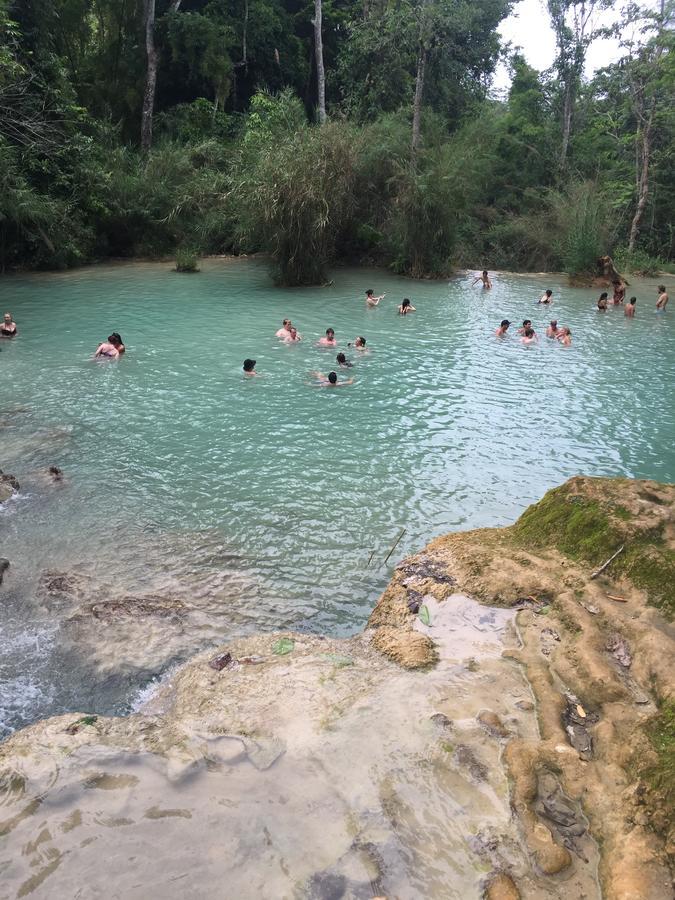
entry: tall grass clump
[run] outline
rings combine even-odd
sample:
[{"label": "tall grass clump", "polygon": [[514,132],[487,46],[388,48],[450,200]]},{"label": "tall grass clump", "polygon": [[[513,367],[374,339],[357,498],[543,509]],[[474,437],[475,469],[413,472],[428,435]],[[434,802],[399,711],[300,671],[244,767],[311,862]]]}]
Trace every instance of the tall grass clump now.
[{"label": "tall grass clump", "polygon": [[550,202],[553,219],[558,223],[560,239],[561,259],[564,271],[571,277],[595,273],[597,259],[608,252],[609,236],[610,209],[607,202],[594,183],[589,181],[570,184],[563,192],[552,192]]},{"label": "tall grass clump", "polygon": [[329,265],[334,259],[337,245],[344,230],[349,227],[356,204],[355,195],[357,148],[358,139],[355,129],[343,123],[329,123],[320,128],[304,128],[284,137],[280,136],[259,148],[252,165],[242,167],[234,190],[236,206],[240,215],[242,238],[248,247],[257,245],[271,254],[276,282],[287,286],[317,284],[326,280]]}]

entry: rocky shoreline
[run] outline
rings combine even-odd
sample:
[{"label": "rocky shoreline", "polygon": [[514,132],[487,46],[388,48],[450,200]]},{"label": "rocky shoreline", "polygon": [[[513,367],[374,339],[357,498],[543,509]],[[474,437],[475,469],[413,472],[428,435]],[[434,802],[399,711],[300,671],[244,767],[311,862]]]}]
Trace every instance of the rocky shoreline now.
[{"label": "rocky shoreline", "polygon": [[[233,895],[264,897],[573,897],[656,900],[670,895],[674,842],[672,814],[673,599],[675,543],[673,486],[618,479],[574,478],[528,509],[514,526],[446,535],[398,565],[362,634],[344,641],[287,633],[241,639],[199,655],[164,681],[141,712],[121,719],[78,713],[37,722],[0,744],[0,869],[3,873],[2,896],[70,896],[75,885],[84,885],[82,896],[113,896],[106,879],[116,876],[121,897],[162,884],[164,896],[210,895],[218,878],[227,877]],[[180,625],[180,611],[148,600],[140,614]],[[119,609],[92,608],[96,620],[115,628]],[[162,882],[187,845],[194,854]],[[104,838],[109,862],[94,848]]]}]

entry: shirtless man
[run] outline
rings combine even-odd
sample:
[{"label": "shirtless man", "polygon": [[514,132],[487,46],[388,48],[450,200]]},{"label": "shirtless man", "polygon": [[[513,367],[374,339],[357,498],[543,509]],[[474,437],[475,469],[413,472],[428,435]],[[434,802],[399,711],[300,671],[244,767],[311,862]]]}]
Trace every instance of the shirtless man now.
[{"label": "shirtless man", "polygon": [[563,330],[558,328],[557,320],[552,320],[546,330],[546,336],[549,338],[558,338],[562,331]]},{"label": "shirtless man", "polygon": [[478,281],[482,281],[483,289],[490,289],[492,286],[487,270],[483,270],[482,274],[477,276],[472,283],[472,286],[476,284]]},{"label": "shirtless man", "polygon": [[506,336],[508,329],[511,324],[509,320],[505,319],[501,321],[500,326],[495,330],[495,336],[502,337]]},{"label": "shirtless man", "polygon": [[281,327],[275,334],[276,337],[284,339],[288,337],[292,324],[290,319],[284,319]]},{"label": "shirtless man", "polygon": [[351,385],[355,379],[350,378],[340,382],[337,377],[337,373],[333,371],[325,375],[319,372],[314,372],[313,375],[317,380],[317,386],[326,387],[337,387]]},{"label": "shirtless man", "polygon": [[635,313],[637,298],[635,297],[631,297],[628,303],[625,307],[624,312],[625,317],[634,317]]},{"label": "shirtless man", "polygon": [[336,342],[334,329],[328,327],[326,330],[325,336],[320,339],[317,343],[317,346],[334,347],[336,346],[337,342]]},{"label": "shirtless man", "polygon": [[659,296],[656,305],[656,311],[665,311],[669,298],[666,289],[665,285],[658,285],[658,292]]},{"label": "shirtless man", "polygon": [[518,330],[518,335],[524,336],[527,330],[532,330],[534,334],[532,326],[531,320],[527,319],[523,321],[522,326]]},{"label": "shirtless man", "polygon": [[551,304],[553,301],[552,297],[553,293],[551,289],[547,289],[538,302],[540,304]]},{"label": "shirtless man", "polygon": [[525,345],[529,345],[537,343],[538,339],[533,329],[531,327],[526,329],[522,338],[521,339],[521,343]]},{"label": "shirtless man", "polygon": [[290,328],[283,339],[285,343],[298,342],[302,340],[295,327],[291,325]]},{"label": "shirtless man", "polygon": [[619,305],[623,303],[625,298],[625,287],[621,281],[615,280],[613,283],[614,292],[613,290],[613,305]]},{"label": "shirtless man", "polygon": [[109,336],[108,340],[98,345],[93,358],[99,358],[118,359],[120,355],[118,350],[115,345],[113,336]]},{"label": "shirtless man", "polygon": [[562,328],[559,333],[557,338],[562,346],[571,346],[572,342],[571,334],[571,330],[568,328]]},{"label": "shirtless man", "polygon": [[371,288],[365,291],[366,297],[365,296],[367,306],[372,307],[376,307],[379,303],[384,297],[386,293],[384,293],[378,297],[374,297],[374,292]]},{"label": "shirtless man", "polygon": [[7,312],[4,315],[2,324],[0,326],[0,337],[4,337],[11,338],[17,336],[17,328],[11,313]]}]

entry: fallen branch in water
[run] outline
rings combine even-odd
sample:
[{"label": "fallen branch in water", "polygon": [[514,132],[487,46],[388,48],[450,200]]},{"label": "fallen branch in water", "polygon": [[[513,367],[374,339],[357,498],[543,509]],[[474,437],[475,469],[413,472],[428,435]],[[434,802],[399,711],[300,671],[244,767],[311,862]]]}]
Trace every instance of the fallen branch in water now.
[{"label": "fallen branch in water", "polygon": [[624,549],[624,544],[599,568],[590,575],[590,579],[592,580],[596,578],[606,570],[611,563]]},{"label": "fallen branch in water", "polygon": [[396,540],[393,545],[383,563],[385,566],[394,551],[396,547],[406,532],[406,528],[403,528],[401,532]]},{"label": "fallen branch in water", "polygon": [[624,598],[608,594],[607,597],[611,600],[618,602],[626,603],[629,601],[625,598]]},{"label": "fallen branch in water", "polygon": [[366,568],[369,568],[375,553],[375,549],[373,549],[370,554]]}]

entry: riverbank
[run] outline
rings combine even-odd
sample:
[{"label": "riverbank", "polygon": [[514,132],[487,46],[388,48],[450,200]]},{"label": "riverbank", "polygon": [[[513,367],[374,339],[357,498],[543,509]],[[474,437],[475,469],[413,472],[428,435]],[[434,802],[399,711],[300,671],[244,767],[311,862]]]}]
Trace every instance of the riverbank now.
[{"label": "riverbank", "polygon": [[[238,896],[371,897],[600,897],[616,900],[658,900],[668,894],[668,855],[673,849],[672,820],[668,820],[667,742],[652,739],[673,696],[672,651],[673,486],[641,481],[574,478],[529,509],[514,526],[446,535],[398,565],[363,633],[342,641],[289,632],[238,639],[201,654],[164,681],[138,713],[121,719],[72,713],[22,729],[0,746],[4,811],[3,883],[8,896],[69,894],[76,884],[104,893],[111,877],[127,897],[161,887],[165,896],[208,895],[224,877]],[[602,572],[592,577],[620,547],[624,548]]]}]

